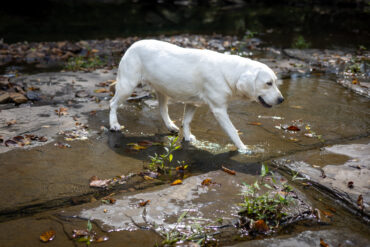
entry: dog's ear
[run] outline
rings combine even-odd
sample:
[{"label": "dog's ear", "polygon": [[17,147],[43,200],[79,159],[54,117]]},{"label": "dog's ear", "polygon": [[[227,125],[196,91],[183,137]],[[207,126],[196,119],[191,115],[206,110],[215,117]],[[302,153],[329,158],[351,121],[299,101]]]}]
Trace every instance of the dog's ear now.
[{"label": "dog's ear", "polygon": [[259,71],[260,70],[256,70],[252,71],[247,71],[241,74],[236,84],[236,88],[238,93],[244,96],[248,96],[249,98],[253,99],[257,97],[255,94],[256,90],[256,81]]}]

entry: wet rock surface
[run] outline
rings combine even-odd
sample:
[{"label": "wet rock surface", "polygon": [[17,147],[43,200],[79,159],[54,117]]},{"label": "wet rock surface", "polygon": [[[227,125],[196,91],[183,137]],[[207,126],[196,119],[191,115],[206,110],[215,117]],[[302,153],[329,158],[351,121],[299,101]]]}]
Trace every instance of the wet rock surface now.
[{"label": "wet rock surface", "polygon": [[[279,247],[294,247],[298,246],[303,247],[320,246],[324,246],[325,242],[329,246],[367,246],[369,239],[363,236],[354,234],[349,234],[348,232],[335,230],[322,230],[318,231],[306,231],[292,237],[282,237],[270,239],[250,241],[251,242],[234,245],[234,247],[241,247],[245,246],[260,247],[264,246]],[[319,242],[321,238],[322,242]],[[323,243],[322,245],[319,243]]]},{"label": "wet rock surface", "polygon": [[322,149],[297,154],[276,160],[275,164],[280,167],[286,167],[290,170],[296,171],[313,183],[324,188],[334,195],[344,201],[359,214],[364,214],[369,218],[370,190],[369,174],[370,158],[370,147],[368,139],[360,141],[356,141],[346,144],[329,146]]},{"label": "wet rock surface", "polygon": [[[309,179],[294,187],[303,203],[295,212],[311,211],[319,221],[302,227],[293,225],[291,230],[284,229],[269,240],[247,241],[254,246],[265,246],[274,242],[275,246],[318,245],[320,236],[325,233],[330,237],[322,238],[330,244],[335,244],[330,236],[340,233],[340,228],[351,222],[351,226],[341,238],[349,247],[369,242],[368,233],[360,219],[369,215],[369,149],[369,99],[344,88],[336,83],[338,77],[324,76],[323,72],[347,73],[346,64],[353,58],[346,53],[310,51],[301,56],[297,51],[280,51],[269,48],[249,47],[252,54],[232,49],[241,44],[235,37],[201,36],[185,36],[161,37],[161,39],[187,47],[206,48],[248,56],[268,64],[279,74],[282,84],[280,88],[286,99],[284,104],[268,110],[256,103],[235,101],[230,104],[229,113],[232,121],[240,132],[241,139],[253,150],[253,155],[243,155],[236,152],[230,140],[218,125],[208,107],[202,106],[197,110],[192,125],[192,130],[197,139],[195,144],[182,143],[182,148],[174,153],[175,159],[188,161],[190,177],[184,180],[181,186],[169,186],[170,181],[158,179],[147,180],[140,176],[134,176],[120,185],[107,188],[91,188],[88,180],[97,175],[101,180],[143,172],[143,166],[149,162],[149,156],[164,151],[161,146],[152,146],[140,151],[130,149],[130,144],[141,142],[163,142],[169,134],[161,120],[156,98],[148,87],[144,86],[137,89],[123,108],[119,110],[119,120],[126,128],[117,133],[108,131],[109,100],[112,96],[110,85],[114,82],[116,69],[108,68],[86,72],[53,72],[30,75],[1,77],[0,108],[0,184],[2,188],[0,212],[1,246],[13,246],[29,240],[37,246],[39,233],[35,228],[56,229],[58,236],[51,244],[58,246],[74,245],[71,239],[72,229],[86,227],[86,219],[92,219],[100,234],[110,231],[110,240],[100,244],[110,246],[117,243],[121,246],[149,246],[154,243],[152,239],[160,239],[157,233],[139,228],[147,226],[149,221],[168,228],[172,226],[184,210],[190,210],[191,217],[205,218],[209,223],[223,217],[226,224],[233,225],[233,219],[237,218],[237,205],[240,201],[239,189],[242,182],[253,183],[259,176],[260,162],[273,159],[283,170],[284,175],[296,172]],[[109,44],[116,53],[123,52],[135,38],[124,41],[98,41],[80,42],[80,48],[89,45],[99,54]],[[329,214],[324,201],[332,208],[334,203],[329,200],[327,194],[351,206],[359,218],[337,208]],[[184,104],[170,101],[170,115],[177,125],[181,125]],[[228,227],[223,232],[225,241],[222,245],[237,244],[234,240],[239,233],[235,227]],[[29,225],[33,230],[18,239],[14,232],[22,225]],[[113,193],[116,201],[112,204],[102,204],[101,198]],[[67,42],[59,49],[78,54],[84,50],[65,48],[71,45]],[[224,165],[237,172],[233,177],[219,169]],[[200,184],[206,177],[217,183],[206,188]],[[150,200],[143,219],[144,208],[137,206],[139,202]],[[26,98],[17,103],[10,95],[19,94]],[[345,75],[351,80],[362,72],[355,71],[354,75]],[[365,81],[359,78],[360,83],[350,85],[363,86]],[[318,58],[325,54],[328,63]],[[36,54],[28,53],[28,60]],[[332,68],[330,60],[335,58]],[[317,199],[313,194],[321,195]]]}]

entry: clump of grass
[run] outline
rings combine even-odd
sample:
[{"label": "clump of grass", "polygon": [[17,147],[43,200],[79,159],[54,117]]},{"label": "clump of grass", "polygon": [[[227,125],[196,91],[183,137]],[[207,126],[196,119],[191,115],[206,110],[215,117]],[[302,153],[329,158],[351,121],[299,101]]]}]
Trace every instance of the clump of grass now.
[{"label": "clump of grass", "polygon": [[94,54],[96,55],[81,56],[77,56],[69,58],[64,68],[66,70],[70,70],[74,71],[83,70],[88,71],[100,68],[106,65],[106,61],[101,58],[98,55]]},{"label": "clump of grass", "polygon": [[293,40],[292,47],[294,48],[301,49],[305,49],[310,48],[311,44],[305,40],[303,36],[301,35],[298,36],[298,37]]},{"label": "clump of grass", "polygon": [[[275,180],[273,172],[269,172],[267,166],[263,164],[261,170],[261,179],[256,181],[254,184],[249,184],[243,183],[244,187],[242,193],[243,201],[240,205],[242,208],[239,214],[243,215],[250,219],[252,223],[259,220],[263,220],[269,228],[276,226],[278,226],[280,221],[286,214],[284,210],[293,200],[289,193],[293,189],[285,183],[279,187]],[[269,180],[264,179],[270,174],[271,176]]]}]

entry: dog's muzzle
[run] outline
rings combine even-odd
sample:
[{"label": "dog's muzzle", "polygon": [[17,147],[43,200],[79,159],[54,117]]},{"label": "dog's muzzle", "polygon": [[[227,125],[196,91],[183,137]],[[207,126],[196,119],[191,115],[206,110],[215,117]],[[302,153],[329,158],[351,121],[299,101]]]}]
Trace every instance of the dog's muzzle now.
[{"label": "dog's muzzle", "polygon": [[262,97],[260,96],[258,96],[258,99],[263,106],[269,108],[273,107],[272,106],[266,103]]}]

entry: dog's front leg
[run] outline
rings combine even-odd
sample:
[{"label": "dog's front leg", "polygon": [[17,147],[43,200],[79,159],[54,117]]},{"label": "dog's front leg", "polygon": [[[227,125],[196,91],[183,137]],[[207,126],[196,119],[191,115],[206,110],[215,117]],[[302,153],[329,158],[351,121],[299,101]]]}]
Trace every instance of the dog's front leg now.
[{"label": "dog's front leg", "polygon": [[239,136],[236,129],[232,123],[228,115],[226,107],[218,107],[214,108],[210,107],[215,117],[221,126],[231,139],[234,143],[238,149],[239,152],[246,153],[248,150],[246,146],[244,145]]}]

